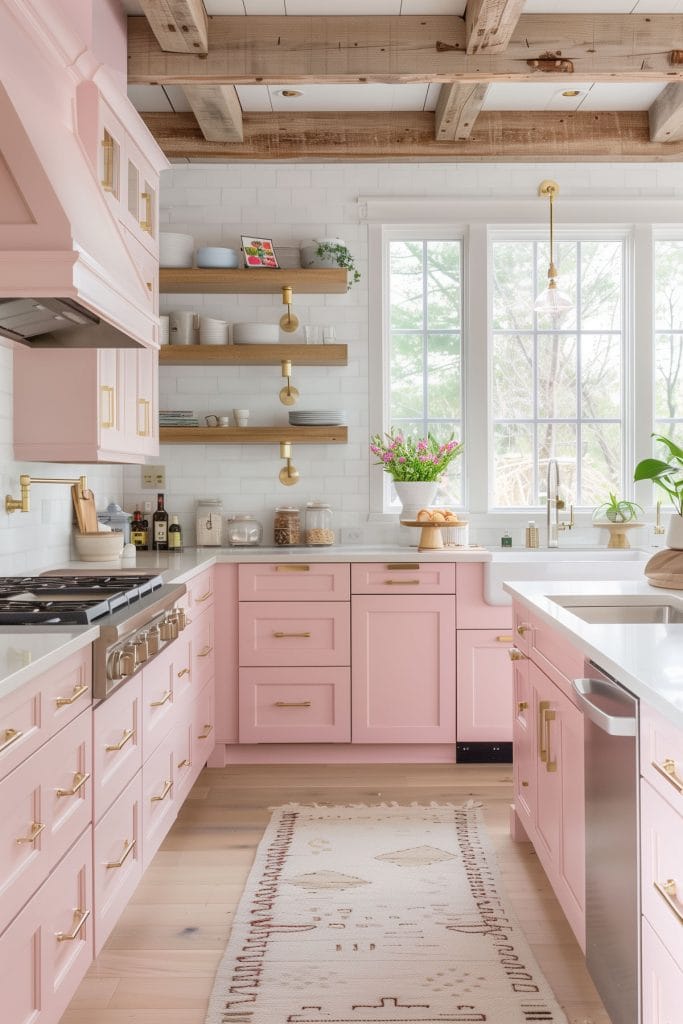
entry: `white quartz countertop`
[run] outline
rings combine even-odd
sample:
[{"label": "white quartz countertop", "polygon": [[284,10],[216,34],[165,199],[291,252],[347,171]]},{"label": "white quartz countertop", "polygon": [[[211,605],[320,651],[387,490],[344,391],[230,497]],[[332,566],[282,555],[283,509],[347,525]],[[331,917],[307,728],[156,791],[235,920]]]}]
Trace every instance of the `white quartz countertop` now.
[{"label": "white quartz countertop", "polygon": [[72,654],[94,642],[99,636],[99,626],[67,627],[58,631],[37,625],[20,630],[12,626],[0,627],[0,698],[4,697],[61,662]]},{"label": "white quartz countertop", "polygon": [[602,624],[586,622],[556,602],[552,598],[576,597],[578,603],[590,603],[589,599],[610,598],[613,604],[627,604],[632,598],[640,598],[645,603],[664,604],[670,601],[676,604],[683,602],[683,592],[650,587],[646,582],[630,581],[546,581],[506,583],[503,587],[516,599],[521,601],[541,618],[564,634],[576,647],[634,694],[657,710],[678,727],[683,729],[683,623],[659,624]]}]

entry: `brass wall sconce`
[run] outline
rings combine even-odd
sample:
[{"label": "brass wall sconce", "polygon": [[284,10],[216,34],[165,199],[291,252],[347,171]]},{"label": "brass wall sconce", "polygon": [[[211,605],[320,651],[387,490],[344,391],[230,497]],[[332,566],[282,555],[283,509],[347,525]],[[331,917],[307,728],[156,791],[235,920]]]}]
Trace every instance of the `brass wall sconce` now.
[{"label": "brass wall sconce", "polygon": [[17,511],[30,512],[30,486],[37,483],[48,484],[78,485],[81,497],[87,489],[87,481],[85,475],[78,478],[53,478],[33,477],[27,474],[21,474],[19,479],[21,494],[21,499],[16,499],[8,494],[5,499],[5,511],[9,514]]},{"label": "brass wall sconce", "polygon": [[292,305],[293,291],[291,286],[282,286],[282,300],[283,304],[287,305],[287,313],[283,314],[279,322],[280,327],[284,332],[289,333],[296,331],[299,325],[299,319],[292,311],[291,307]]},{"label": "brass wall sconce", "polygon": [[292,364],[290,359],[285,359],[281,361],[282,376],[286,378],[287,384],[279,391],[279,398],[282,404],[289,406],[294,405],[299,397],[299,390],[291,384]]},{"label": "brass wall sconce", "polygon": [[286,461],[286,465],[279,471],[279,479],[282,484],[286,486],[295,485],[299,480],[299,472],[293,464],[291,459],[292,453],[292,447],[291,442],[280,442],[280,457]]}]

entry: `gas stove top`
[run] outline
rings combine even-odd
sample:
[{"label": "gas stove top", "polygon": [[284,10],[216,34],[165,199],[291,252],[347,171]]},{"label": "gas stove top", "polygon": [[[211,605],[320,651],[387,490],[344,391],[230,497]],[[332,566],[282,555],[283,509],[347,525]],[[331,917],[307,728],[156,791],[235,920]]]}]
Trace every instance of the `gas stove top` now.
[{"label": "gas stove top", "polygon": [[88,624],[131,605],[162,587],[164,581],[160,575],[142,574],[63,574],[20,577],[0,577],[0,625],[77,625]]}]

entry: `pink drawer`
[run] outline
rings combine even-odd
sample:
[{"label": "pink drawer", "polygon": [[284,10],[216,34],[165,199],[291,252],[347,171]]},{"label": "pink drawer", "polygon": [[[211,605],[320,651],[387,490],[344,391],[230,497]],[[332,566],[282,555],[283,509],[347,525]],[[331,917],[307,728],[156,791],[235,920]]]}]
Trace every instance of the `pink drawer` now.
[{"label": "pink drawer", "polygon": [[196,765],[193,756],[194,715],[196,701],[191,701],[179,707],[179,719],[174,726],[172,739],[175,770],[174,793],[178,806],[182,805],[190,790],[199,770]]},{"label": "pink drawer", "polygon": [[529,619],[530,628],[521,635],[516,630],[515,645],[523,649],[519,642],[529,637],[528,655],[562,690],[569,699],[575,702],[570,680],[576,677],[582,677],[584,673],[584,655],[562,634],[555,628],[537,618]]},{"label": "pink drawer", "polygon": [[173,725],[176,691],[176,682],[174,666],[178,642],[176,641],[162,652],[142,673],[142,717],[143,739],[143,762],[148,757],[168,733]]},{"label": "pink drawer", "polygon": [[190,617],[194,618],[213,605],[214,601],[214,567],[201,573],[187,582],[187,595],[186,600],[190,613]]},{"label": "pink drawer", "polygon": [[388,563],[356,563],[351,566],[351,585],[353,594],[387,594],[391,593],[408,594],[422,593],[427,594],[455,594],[455,564],[446,564],[419,562],[390,562]]},{"label": "pink drawer", "polygon": [[677,1024],[681,1018],[681,995],[683,991],[683,972],[670,955],[647,921],[642,918],[642,1024]]},{"label": "pink drawer", "polygon": [[640,735],[640,755],[641,773],[651,785],[679,814],[683,815],[683,733],[646,705],[641,702]]},{"label": "pink drawer", "polygon": [[213,612],[200,615],[192,624],[191,645],[193,693],[196,695],[214,675],[215,667],[214,636],[214,619]]},{"label": "pink drawer", "polygon": [[147,868],[155,853],[168,831],[177,813],[177,800],[174,790],[176,774],[174,751],[174,732],[170,732],[150,757],[143,765],[142,774],[143,796],[142,825],[142,845],[143,871]]},{"label": "pink drawer", "polygon": [[348,603],[332,602],[240,602],[239,617],[239,650],[240,664],[248,666],[269,666],[306,665],[311,666],[348,665],[350,657],[350,607]]},{"label": "pink drawer", "polygon": [[351,742],[350,715],[350,671],[346,668],[303,668],[289,669],[264,668],[260,669],[239,669],[239,743],[290,743]]},{"label": "pink drawer", "polygon": [[141,821],[142,813],[142,775],[139,771],[121,793],[95,828],[93,874],[95,914],[94,936],[95,942],[95,956],[98,954],[131,897],[142,875]]},{"label": "pink drawer", "polygon": [[203,688],[195,702],[193,718],[192,743],[192,758],[195,765],[197,774],[206,763],[214,748],[216,739],[215,720],[215,688],[213,678]]},{"label": "pink drawer", "polygon": [[94,820],[98,821],[140,768],[142,763],[142,677],[138,674],[119,689],[109,698],[94,709],[93,717],[94,809]]},{"label": "pink drawer", "polygon": [[2,995],[2,1020],[12,1024],[32,1024],[37,1021],[54,1024],[61,1018],[93,958],[92,894],[92,834],[89,828],[74,845],[24,909],[0,937],[0,991]]},{"label": "pink drawer", "polygon": [[642,911],[677,963],[679,968],[683,971],[683,816],[678,813],[644,780],[641,784],[641,877]]},{"label": "pink drawer", "polygon": [[55,733],[84,710],[91,702],[91,647],[87,646],[58,665],[0,700],[0,778],[5,775]]},{"label": "pink drawer", "polygon": [[[192,661],[193,641],[192,641],[194,626],[190,625],[173,644],[173,664],[172,668],[173,678],[173,693],[174,703],[181,701],[187,697],[191,699],[197,688],[194,678]],[[209,613],[211,618],[213,613]]]},{"label": "pink drawer", "polygon": [[240,564],[239,569],[239,601],[344,601],[349,599],[349,564],[309,563],[303,561],[296,563],[290,562],[263,564]]}]

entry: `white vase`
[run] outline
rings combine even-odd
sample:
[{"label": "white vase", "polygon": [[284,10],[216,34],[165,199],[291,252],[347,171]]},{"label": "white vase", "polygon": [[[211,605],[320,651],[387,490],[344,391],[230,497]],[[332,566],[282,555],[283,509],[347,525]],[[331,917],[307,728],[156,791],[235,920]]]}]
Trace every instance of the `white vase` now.
[{"label": "white vase", "polygon": [[415,520],[420,509],[429,506],[434,500],[438,486],[437,481],[417,482],[409,482],[393,481],[396,493],[403,506],[400,515],[400,520]]},{"label": "white vase", "polygon": [[674,512],[670,518],[667,528],[666,537],[666,544],[668,548],[676,550],[683,550],[683,516]]}]

